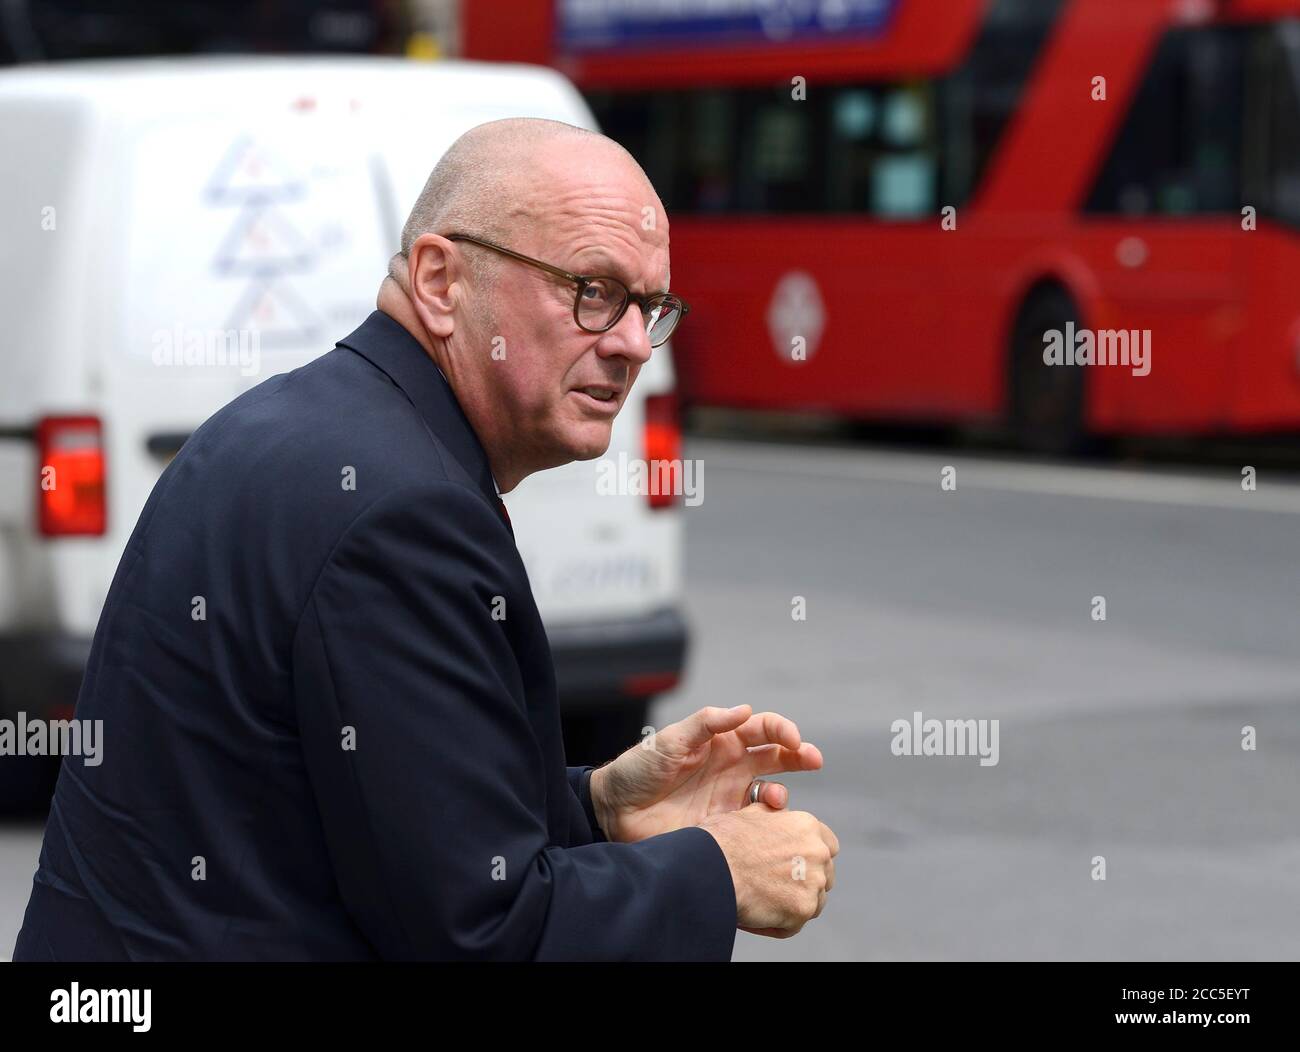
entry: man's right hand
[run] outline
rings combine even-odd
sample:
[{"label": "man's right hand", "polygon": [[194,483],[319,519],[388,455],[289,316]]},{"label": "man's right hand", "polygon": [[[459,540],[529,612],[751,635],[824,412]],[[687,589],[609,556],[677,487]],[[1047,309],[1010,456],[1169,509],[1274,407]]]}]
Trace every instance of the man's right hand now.
[{"label": "man's right hand", "polygon": [[820,915],[834,881],[834,857],[839,851],[838,839],[831,829],[809,812],[776,810],[761,802],[733,811],[712,815],[699,824],[719,842],[731,870],[737,903],[738,928],[751,933],[785,939],[799,932],[807,921]]}]

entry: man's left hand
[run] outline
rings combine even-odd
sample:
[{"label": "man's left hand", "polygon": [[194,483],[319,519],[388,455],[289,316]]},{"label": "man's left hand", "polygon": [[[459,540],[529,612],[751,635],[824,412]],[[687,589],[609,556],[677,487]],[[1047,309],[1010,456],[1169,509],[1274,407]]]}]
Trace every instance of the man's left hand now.
[{"label": "man's left hand", "polygon": [[[730,709],[708,707],[647,737],[592,774],[590,786],[595,812],[608,841],[631,842],[697,824],[711,814],[738,809],[749,802],[745,795],[754,779],[777,773],[820,769],[824,759],[814,744],[802,742],[794,722],[774,712],[752,714],[749,704]],[[788,800],[788,790],[777,782],[764,785],[759,798],[770,807],[782,809]]]}]

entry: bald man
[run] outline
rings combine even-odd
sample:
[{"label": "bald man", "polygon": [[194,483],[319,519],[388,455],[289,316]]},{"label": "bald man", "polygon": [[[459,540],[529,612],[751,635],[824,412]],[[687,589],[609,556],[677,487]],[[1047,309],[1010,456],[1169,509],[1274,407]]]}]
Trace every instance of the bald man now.
[{"label": "bald man", "polygon": [[75,716],[104,721],[100,766],[62,766],[15,960],[350,959],[729,960],[737,928],[785,938],[821,912],[834,878],[835,835],[809,813],[787,810],[785,787],[770,781],[747,807],[747,788],[762,775],[820,768],[822,756],[782,715],[706,707],[598,769],[566,767],[549,647],[500,497],[533,472],[606,452],[614,419],[643,365],[687,309],[669,289],[668,220],[633,158],[607,138],[552,121],[505,120],[471,129],[439,161],[411,215],[371,316],[331,352],[238,398],[199,428],[160,478],[127,545],[99,623]]}]

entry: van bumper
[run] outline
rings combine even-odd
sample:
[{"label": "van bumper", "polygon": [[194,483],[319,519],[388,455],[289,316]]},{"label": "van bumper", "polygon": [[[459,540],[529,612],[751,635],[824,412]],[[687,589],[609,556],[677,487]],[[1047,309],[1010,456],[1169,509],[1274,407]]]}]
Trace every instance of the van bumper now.
[{"label": "van bumper", "polygon": [[51,719],[71,718],[91,648],[91,639],[61,634],[32,633],[0,637],[0,714],[10,719],[21,711],[34,718]]},{"label": "van bumper", "polygon": [[[629,699],[647,699],[675,688],[683,675],[690,631],[680,610],[668,608],[643,618],[547,626],[561,704],[566,710],[599,708]],[[13,718],[20,711],[39,718],[69,718],[75,705],[91,646],[91,639],[61,634],[28,634],[0,637],[0,715]]]},{"label": "van bumper", "polygon": [[591,710],[635,699],[644,700],[674,688],[682,677],[688,648],[689,630],[682,612],[672,607],[639,619],[547,626],[561,708],[566,711]]}]

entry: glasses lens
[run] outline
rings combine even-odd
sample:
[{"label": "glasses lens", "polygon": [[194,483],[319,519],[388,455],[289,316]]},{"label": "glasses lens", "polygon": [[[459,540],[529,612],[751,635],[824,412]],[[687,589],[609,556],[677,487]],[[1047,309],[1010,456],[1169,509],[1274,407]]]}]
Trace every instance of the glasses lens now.
[{"label": "glasses lens", "polygon": [[616,280],[609,278],[596,278],[589,281],[579,292],[577,316],[580,324],[591,331],[601,331],[609,327],[620,314],[627,300],[628,294],[626,287]]},{"label": "glasses lens", "polygon": [[667,297],[654,303],[647,317],[647,329],[650,345],[654,347],[661,346],[670,336],[682,316],[681,301],[674,297]]}]

